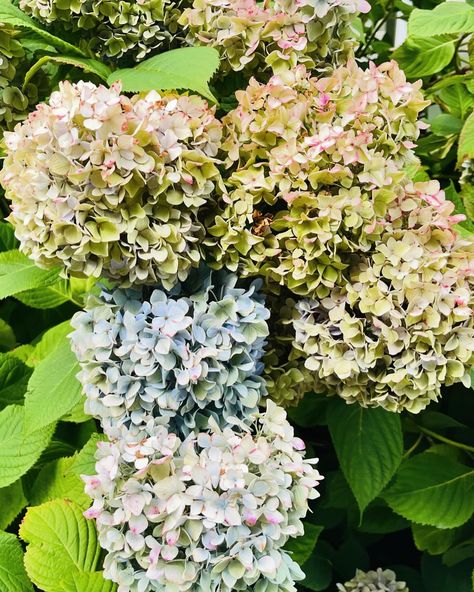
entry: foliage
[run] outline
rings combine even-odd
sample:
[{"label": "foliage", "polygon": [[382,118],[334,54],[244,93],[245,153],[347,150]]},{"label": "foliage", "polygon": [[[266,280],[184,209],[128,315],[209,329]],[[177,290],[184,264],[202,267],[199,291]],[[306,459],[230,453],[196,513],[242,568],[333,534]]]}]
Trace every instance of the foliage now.
[{"label": "foliage", "polygon": [[473,314],[474,158],[474,7],[472,2],[377,0],[344,1],[118,0],[0,0],[0,128],[5,156],[0,207],[0,589],[13,592],[155,592],[248,590],[252,592],[472,592],[474,563],[474,407],[471,384]]}]

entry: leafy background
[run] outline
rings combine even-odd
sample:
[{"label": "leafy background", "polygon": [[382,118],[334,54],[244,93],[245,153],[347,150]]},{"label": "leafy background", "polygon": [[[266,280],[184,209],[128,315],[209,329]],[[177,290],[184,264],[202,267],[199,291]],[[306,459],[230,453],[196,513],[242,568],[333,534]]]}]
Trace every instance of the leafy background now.
[{"label": "leafy background", "polygon": [[[314,591],[335,590],[335,583],[350,579],[357,568],[392,567],[409,585],[411,592],[469,592],[473,590],[474,549],[474,398],[470,390],[458,385],[445,390],[443,399],[418,415],[392,414],[380,409],[367,410],[310,392],[298,407],[290,410],[290,418],[309,446],[309,456],[319,456],[321,472],[326,476],[313,512],[306,521],[305,536],[288,545],[308,576],[300,588]],[[19,252],[10,224],[0,220],[0,520],[0,591],[30,592],[36,588],[48,592],[111,592],[115,586],[101,577],[101,555],[93,524],[81,515],[88,504],[79,475],[93,472],[95,444],[100,437],[96,423],[84,414],[80,387],[75,377],[78,367],[67,340],[70,319],[93,284],[80,280],[63,281],[56,270],[42,271]],[[464,234],[474,231],[474,165],[470,173],[469,162],[474,156],[474,1],[449,5],[426,0],[409,5],[399,0],[374,1],[372,10],[356,23],[360,46],[357,57],[363,62],[396,59],[412,81],[422,77],[423,86],[432,103],[425,115],[431,126],[422,137],[417,150],[422,165],[411,172],[416,179],[438,178],[459,211],[468,217],[458,228]],[[196,49],[150,58],[135,68],[115,73],[71,44],[48,33],[6,1],[0,1],[0,20],[23,31],[22,42],[33,59],[25,84],[45,71],[53,79],[89,77],[94,81],[123,79],[125,91],[176,87],[176,72],[180,72],[179,84],[219,103],[221,111],[232,107],[232,91],[243,82],[231,77],[208,84],[217,66],[214,50]],[[3,200],[0,208],[5,216],[9,207]]]}]

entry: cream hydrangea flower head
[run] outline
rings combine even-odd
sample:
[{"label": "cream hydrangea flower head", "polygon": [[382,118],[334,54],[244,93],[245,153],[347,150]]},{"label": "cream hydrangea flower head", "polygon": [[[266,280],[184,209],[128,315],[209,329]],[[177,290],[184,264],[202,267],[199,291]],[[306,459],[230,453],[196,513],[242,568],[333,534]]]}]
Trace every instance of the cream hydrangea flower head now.
[{"label": "cream hydrangea flower head", "polygon": [[345,286],[333,289],[328,297],[316,300],[304,299],[297,304],[298,319],[294,321],[295,335],[294,347],[306,356],[305,366],[328,391],[337,393],[349,403],[357,402],[365,406],[381,406],[391,411],[407,410],[416,413],[439,398],[441,386],[461,381],[468,387],[470,383],[470,369],[474,361],[474,242],[458,238],[452,226],[463,217],[451,215],[455,205],[446,200],[436,181],[407,186],[405,195],[389,207],[385,230],[372,255],[353,267]]},{"label": "cream hydrangea flower head", "polygon": [[85,82],[74,84],[63,82],[47,103],[40,104],[24,123],[6,135],[7,155],[0,178],[12,205],[11,220],[22,249],[43,268],[63,264],[66,275],[108,277],[125,285],[162,282],[165,289],[186,278],[191,268],[197,266],[201,258],[200,245],[205,230],[196,215],[210,197],[220,179],[216,164],[216,156],[221,140],[221,125],[205,101],[199,97],[168,93],[162,96],[155,92],[131,98],[121,95],[119,85],[108,88]]},{"label": "cream hydrangea flower head", "polygon": [[225,117],[223,151],[227,156],[227,193],[220,202],[220,212],[213,211],[208,222],[208,256],[215,266],[225,265],[246,275],[263,274],[271,283],[284,285],[297,294],[324,297],[339,282],[354,253],[367,252],[380,235],[389,204],[397,198],[403,176],[401,167],[414,159],[412,148],[422,125],[417,120],[418,114],[427,104],[419,91],[420,83],[410,84],[394,61],[377,67],[372,63],[365,71],[351,61],[348,65],[338,68],[327,78],[315,79],[302,65],[293,71],[274,77],[265,86],[252,79],[246,91],[237,91],[239,106]]},{"label": "cream hydrangea flower head", "polygon": [[358,569],[354,578],[344,584],[337,584],[337,588],[338,592],[410,592],[405,582],[396,582],[397,575],[391,570],[383,570],[379,568],[375,571],[364,572]]},{"label": "cream hydrangea flower head", "polygon": [[86,412],[100,419],[105,433],[113,438],[119,426],[125,425],[130,429],[156,422],[166,424],[170,430],[182,435],[206,425],[211,415],[222,426],[250,422],[261,397],[266,394],[262,361],[268,331],[267,320],[270,314],[257,290],[258,281],[247,289],[236,287],[237,277],[233,274],[205,272],[201,278],[190,277],[189,286],[180,286],[170,295],[159,289],[104,289],[99,297],[91,297],[84,311],[76,313],[71,323],[75,330],[71,335],[72,345],[82,367],[80,378],[87,398]]},{"label": "cream hydrangea flower head", "polygon": [[304,63],[309,69],[322,62],[342,63],[346,61],[354,45],[354,32],[351,25],[360,12],[369,12],[370,6],[366,0],[280,0],[259,2],[255,0],[194,0],[191,7],[184,10],[179,22],[188,30],[187,41],[193,45],[208,45],[220,50],[223,70],[246,70],[254,73],[266,68],[278,72]]},{"label": "cream hydrangea flower head", "polygon": [[125,56],[140,61],[152,50],[167,50],[177,31],[177,20],[181,13],[180,6],[182,2],[172,0],[20,0],[20,8],[46,24],[57,25],[81,32],[81,36],[86,38],[89,46],[94,52],[107,58],[119,59]]},{"label": "cream hydrangea flower head", "polygon": [[87,493],[95,500],[85,516],[96,519],[100,544],[108,552],[104,564],[105,576],[119,584],[119,592],[185,592],[250,590],[256,592],[297,592],[293,582],[304,577],[299,567],[282,548],[289,538],[303,535],[302,521],[308,510],[308,501],[318,497],[316,487],[322,478],[313,466],[317,460],[304,460],[304,443],[295,436],[283,410],[269,400],[266,411],[256,414],[252,431],[236,431],[228,427],[221,429],[211,419],[208,431],[189,436],[184,442],[158,425],[151,434],[141,433],[133,442],[126,431],[116,442],[99,443],[95,476],[84,477]]}]

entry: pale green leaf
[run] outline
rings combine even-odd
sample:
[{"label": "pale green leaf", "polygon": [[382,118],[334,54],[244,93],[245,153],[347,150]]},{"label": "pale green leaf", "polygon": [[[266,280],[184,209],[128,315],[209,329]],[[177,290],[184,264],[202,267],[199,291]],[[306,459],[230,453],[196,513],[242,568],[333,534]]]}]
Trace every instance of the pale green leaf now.
[{"label": "pale green leaf", "polygon": [[454,528],[463,524],[469,519],[474,512],[474,471],[467,467],[455,461],[431,452],[424,452],[405,461],[398,472],[394,483],[384,495],[384,498],[393,510],[407,519],[420,524],[434,526],[438,528]]},{"label": "pale green leaf", "polygon": [[23,488],[21,480],[18,480],[6,487],[0,488],[0,529],[3,530],[7,528],[18,515],[26,506],[28,502],[24,494]]},{"label": "pale green leaf", "polygon": [[466,120],[462,128],[459,140],[458,149],[458,163],[462,162],[467,158],[474,159],[474,112],[472,112]]},{"label": "pale green leaf", "polygon": [[57,281],[59,273],[59,269],[44,270],[37,267],[28,257],[16,250],[0,253],[0,299],[17,294],[24,291],[42,286],[47,286]]},{"label": "pale green leaf", "polygon": [[33,308],[42,309],[49,309],[54,308],[70,300],[69,282],[63,278],[51,285],[25,291],[15,295],[15,298],[24,304]]},{"label": "pale green leaf", "polygon": [[29,508],[20,528],[20,536],[28,545],[25,556],[25,567],[30,578],[37,587],[47,592],[64,592],[64,590],[74,590],[74,578],[82,573],[95,571],[100,554],[94,523],[84,518],[81,508],[75,503],[65,500],[53,500],[42,505]]},{"label": "pale green leaf", "polygon": [[56,459],[48,463],[41,469],[33,485],[30,498],[30,505],[39,505],[45,502],[56,499],[65,499],[76,502],[84,511],[90,504],[91,500],[84,492],[84,484],[78,475],[71,471],[75,461],[74,457]]},{"label": "pale green leaf", "polygon": [[438,529],[432,526],[416,524],[412,524],[412,531],[415,544],[418,550],[422,551],[426,551],[432,555],[442,554],[450,548],[456,537],[457,529]]},{"label": "pale green leaf", "polygon": [[106,437],[101,434],[93,434],[89,440],[74,458],[74,462],[71,468],[71,472],[77,476],[84,475],[92,475],[96,473],[95,468],[95,462],[96,464],[95,455],[98,442],[105,441]]},{"label": "pale green leaf", "polygon": [[358,503],[361,513],[372,500],[377,497],[393,476],[401,462],[403,450],[403,443],[400,419],[399,415],[392,413],[380,408],[365,409],[358,405],[347,405],[344,401],[334,400],[328,412],[328,425],[342,471],[350,486]]},{"label": "pale green leaf", "polygon": [[285,546],[285,551],[288,551],[291,555],[292,559],[298,563],[301,566],[308,560],[313,552],[314,548],[321,533],[325,527],[306,522],[304,525],[304,536],[289,539]]},{"label": "pale green leaf", "polygon": [[34,350],[29,357],[27,361],[28,365],[35,366],[59,347],[59,345],[63,344],[66,337],[72,330],[72,328],[69,321],[65,321],[44,332],[36,344],[34,342]]},{"label": "pale green leaf", "polygon": [[460,196],[464,205],[465,210],[467,217],[470,221],[474,221],[474,186],[468,184],[464,184],[460,192]]},{"label": "pale green leaf", "polygon": [[111,73],[110,68],[105,64],[94,59],[78,57],[58,55],[46,55],[38,59],[29,69],[25,76],[24,83],[24,87],[28,84],[33,76],[46,64],[50,62],[60,64],[64,64],[79,68],[85,71],[85,72],[94,74],[106,82]]},{"label": "pale green leaf", "polygon": [[451,34],[470,33],[474,32],[474,8],[463,2],[442,2],[432,10],[414,9],[409,17],[408,30],[410,36],[419,37],[431,37],[444,34]]},{"label": "pale green leaf", "polygon": [[10,405],[0,412],[0,487],[6,487],[15,481],[29,470],[39,458],[42,452],[47,446],[52,436],[54,429],[54,424],[28,434],[25,433],[25,411],[22,406]]},{"label": "pale green leaf", "polygon": [[109,580],[104,579],[103,572],[94,572],[90,573],[81,573],[73,576],[74,584],[72,588],[65,588],[63,592],[114,592],[117,588],[116,584],[115,584]]},{"label": "pale green leaf", "polygon": [[30,379],[25,397],[25,408],[26,426],[29,433],[53,423],[67,413],[81,400],[82,393],[81,385],[76,377],[80,369],[76,358],[71,350],[69,340],[64,337],[56,349],[45,358],[36,366]]},{"label": "pale green leaf", "polygon": [[395,50],[393,57],[404,71],[407,77],[412,79],[434,74],[439,72],[451,62],[455,52],[455,41],[451,39],[441,38],[425,38],[409,37],[400,47]]},{"label": "pale green leaf", "polygon": [[442,88],[437,94],[437,96],[452,114],[462,119],[464,119],[467,115],[474,107],[474,96],[462,82]]},{"label": "pale green leaf", "polygon": [[84,407],[85,401],[81,398],[71,410],[61,418],[61,422],[66,422],[78,424],[81,424],[90,420],[91,416],[85,413]]},{"label": "pale green leaf", "polygon": [[20,543],[15,535],[4,532],[0,532],[0,589],[3,592],[33,592],[33,587],[27,576],[23,562],[23,551]]},{"label": "pale green leaf", "polygon": [[15,28],[23,28],[32,31],[45,40],[52,46],[62,52],[82,56],[83,52],[77,47],[61,39],[42,29],[35,21],[14,5],[8,0],[0,0],[0,22],[11,26]]},{"label": "pale green leaf", "polygon": [[446,113],[441,113],[434,118],[430,123],[430,131],[435,134],[443,137],[451,135],[456,135],[461,131],[463,124],[462,120],[450,114]]},{"label": "pale green leaf", "polygon": [[114,71],[107,80],[111,84],[117,81],[121,81],[123,90],[129,92],[136,92],[156,90],[174,90],[183,89],[193,91],[212,101],[217,102],[210,90],[208,84],[219,66],[219,53],[214,48],[206,47],[189,47],[169,51],[155,56],[142,62],[133,68],[124,69]]}]

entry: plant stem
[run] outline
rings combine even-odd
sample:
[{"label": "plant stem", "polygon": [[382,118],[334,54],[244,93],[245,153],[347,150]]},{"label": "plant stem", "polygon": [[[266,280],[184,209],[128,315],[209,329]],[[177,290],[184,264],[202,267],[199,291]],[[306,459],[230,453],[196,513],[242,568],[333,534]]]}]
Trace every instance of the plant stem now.
[{"label": "plant stem", "polygon": [[454,441],[428,429],[418,425],[418,429],[423,433],[441,442],[470,452],[474,452],[474,447],[466,444]]},{"label": "plant stem", "polygon": [[417,439],[413,445],[405,452],[403,456],[403,461],[406,457],[407,459],[416,449],[421,442],[423,438],[423,434],[419,434],[418,438]]}]

